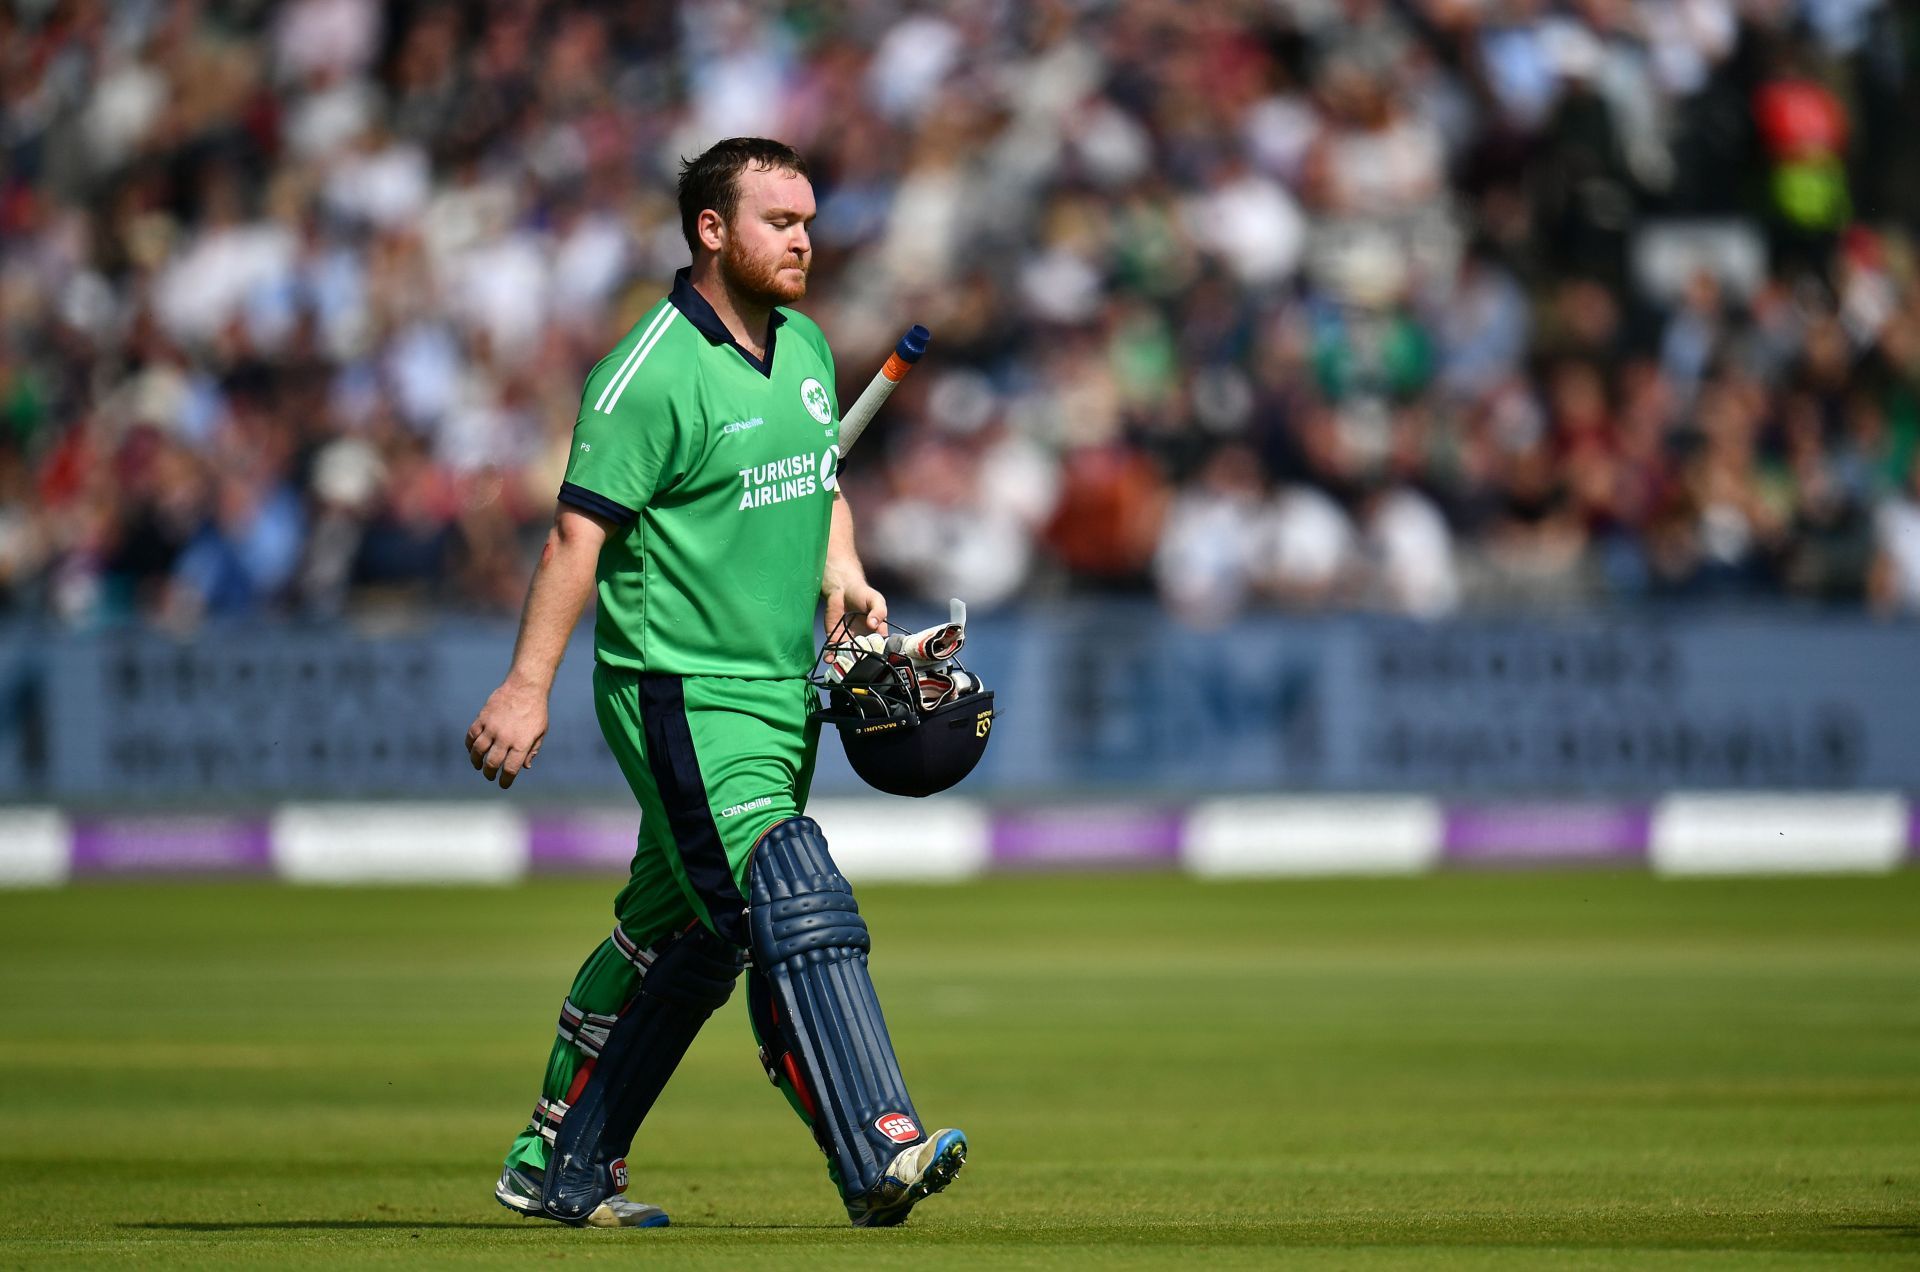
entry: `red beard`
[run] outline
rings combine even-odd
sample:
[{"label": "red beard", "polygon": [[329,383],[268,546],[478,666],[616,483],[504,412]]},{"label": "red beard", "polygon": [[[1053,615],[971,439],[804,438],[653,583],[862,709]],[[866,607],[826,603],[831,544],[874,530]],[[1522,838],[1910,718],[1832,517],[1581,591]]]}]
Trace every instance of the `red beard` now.
[{"label": "red beard", "polygon": [[805,297],[807,282],[804,271],[796,283],[782,276],[782,271],[791,266],[792,258],[785,254],[773,259],[756,259],[749,256],[730,239],[718,257],[721,274],[728,288],[737,296],[768,308],[791,303]]}]

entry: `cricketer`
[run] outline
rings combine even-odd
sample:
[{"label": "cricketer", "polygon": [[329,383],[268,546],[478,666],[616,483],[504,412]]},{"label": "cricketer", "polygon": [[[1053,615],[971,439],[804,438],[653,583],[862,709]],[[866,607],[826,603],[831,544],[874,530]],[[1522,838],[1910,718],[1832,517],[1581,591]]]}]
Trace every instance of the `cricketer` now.
[{"label": "cricketer", "polygon": [[643,1227],[668,1223],[664,1209],[627,1198],[627,1157],[635,1133],[697,1033],[745,971],[747,1006],[764,1066],[812,1132],[854,1226],[894,1226],[956,1176],[968,1149],[962,1131],[921,1129],[867,971],[869,932],[819,825],[804,814],[820,729],[812,721],[813,622],[821,599],[829,631],[846,615],[878,632],[887,601],[867,583],[837,478],[839,421],[832,354],[818,326],[787,306],[806,295],[815,202],[804,159],[779,141],[735,137],[683,164],[677,195],[692,265],[587,376],[554,522],[529,587],[509,672],[473,721],[465,741],[474,767],[505,788],[537,757],[548,725],[548,698],[567,640],[590,596],[596,595],[594,694],[599,725],[641,808],[638,842],[610,936],[585,959],[563,1004],[537,1107],[509,1150],[494,1195],[511,1210],[572,1225]]}]

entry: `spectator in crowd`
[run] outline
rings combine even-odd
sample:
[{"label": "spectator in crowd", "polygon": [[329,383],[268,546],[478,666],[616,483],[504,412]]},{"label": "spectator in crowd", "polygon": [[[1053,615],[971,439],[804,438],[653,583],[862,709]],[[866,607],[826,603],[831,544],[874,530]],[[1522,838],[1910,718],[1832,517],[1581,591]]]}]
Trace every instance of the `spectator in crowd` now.
[{"label": "spectator in crowd", "polygon": [[1257,458],[1243,447],[1227,446],[1212,454],[1195,478],[1173,500],[1155,552],[1154,571],[1159,595],[1167,608],[1195,626],[1212,626],[1241,611],[1255,586],[1262,485]]},{"label": "spectator in crowd", "polygon": [[1920,14],[1882,0],[1302,0],[1196,6],[1160,0],[1021,5],[561,4],[293,0],[280,4],[54,2],[0,7],[0,612],[77,626],[453,608],[506,614],[548,516],[585,366],[660,291],[685,254],[668,189],[676,159],[729,132],[778,134],[810,156],[821,202],[810,309],[835,336],[849,395],[910,317],[935,329],[935,355],[846,473],[878,498],[868,550],[905,593],[990,607],[1031,595],[1155,591],[1183,619],[1216,624],[1258,605],[1374,607],[1426,618],[1477,605],[1788,597],[1895,612],[1919,609],[1920,246]]},{"label": "spectator in crowd", "polygon": [[1920,457],[1911,466],[1904,488],[1888,497],[1877,510],[1875,530],[1877,557],[1874,565],[1872,595],[1875,606],[1885,612],[1920,613]]}]

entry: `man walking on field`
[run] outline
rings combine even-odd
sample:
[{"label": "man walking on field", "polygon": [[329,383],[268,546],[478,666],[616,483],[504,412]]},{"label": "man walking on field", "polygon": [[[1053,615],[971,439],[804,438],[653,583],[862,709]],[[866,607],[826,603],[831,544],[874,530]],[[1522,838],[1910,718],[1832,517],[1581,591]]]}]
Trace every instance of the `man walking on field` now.
[{"label": "man walking on field", "polygon": [[749,1013],[767,1070],[812,1131],[855,1226],[898,1225],[917,1201],[947,1185],[965,1160],[966,1138],[957,1130],[924,1131],[907,1093],[867,971],[868,931],[818,825],[804,814],[818,738],[809,683],[816,602],[824,597],[829,630],[848,612],[879,631],[887,603],[866,581],[839,483],[834,361],[817,325],[783,306],[805,296],[815,202],[803,159],[780,142],[736,137],[683,164],[678,201],[694,264],[587,377],[556,517],[528,592],[510,672],[467,731],[473,765],[505,788],[541,749],[553,677],[580,612],[597,588],[594,684],[597,718],[643,812],[631,877],[616,899],[614,931],[584,962],[562,1009],[539,1104],[508,1154],[495,1196],[512,1210],[575,1225],[656,1227],[669,1221],[663,1209],[626,1199],[626,1155],[634,1133],[702,1025],[746,970]]}]

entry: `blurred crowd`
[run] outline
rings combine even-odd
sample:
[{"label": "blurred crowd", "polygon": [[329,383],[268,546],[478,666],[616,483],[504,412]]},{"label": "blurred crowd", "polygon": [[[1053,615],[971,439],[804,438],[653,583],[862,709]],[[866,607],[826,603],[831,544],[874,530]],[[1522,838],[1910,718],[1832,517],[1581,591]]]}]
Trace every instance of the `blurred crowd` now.
[{"label": "blurred crowd", "polygon": [[0,614],[48,615],[75,627],[275,612],[315,617],[515,610],[551,514],[584,374],[687,259],[671,191],[677,160],[728,134],[776,135],[808,155],[820,203],[810,311],[834,340],[846,404],[910,320],[935,330],[934,351],[847,470],[870,568],[896,592],[987,607],[1025,597],[1153,591],[1191,622],[1216,623],[1250,606],[1355,607],[1432,617],[1467,607],[1786,597],[1892,612],[1920,605],[1920,14],[1880,0],[1097,0],[803,3],[292,0],[16,0],[0,8]]}]

